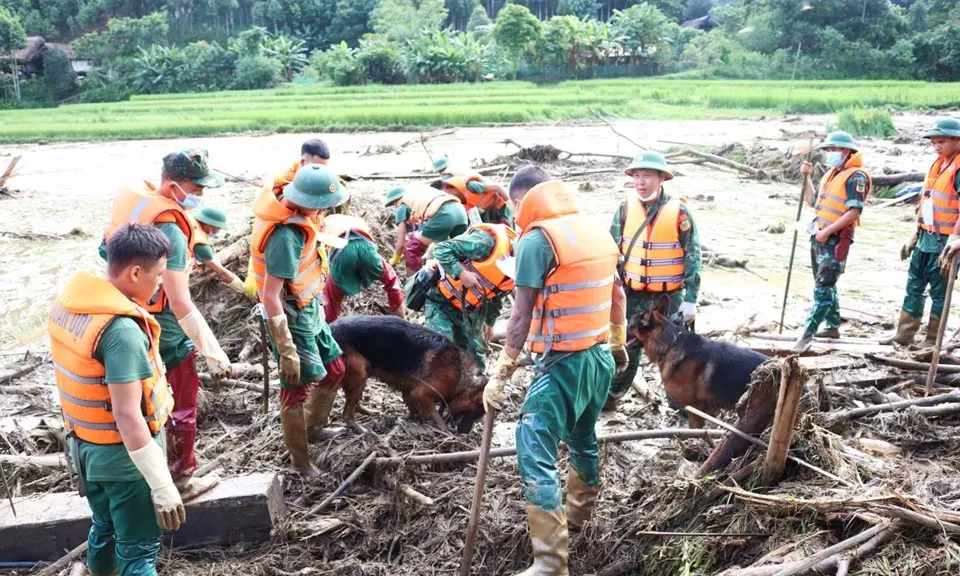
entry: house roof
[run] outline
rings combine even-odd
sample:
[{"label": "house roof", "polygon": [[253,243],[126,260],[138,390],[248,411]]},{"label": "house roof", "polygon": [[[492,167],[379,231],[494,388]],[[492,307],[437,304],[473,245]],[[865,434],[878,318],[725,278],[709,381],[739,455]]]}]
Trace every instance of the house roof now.
[{"label": "house roof", "polygon": [[76,54],[67,44],[59,43],[47,43],[43,37],[39,36],[32,36],[27,38],[27,43],[25,47],[19,50],[4,54],[0,54],[0,60],[24,62],[32,60],[38,57],[43,51],[51,49],[59,50],[72,60],[77,58]]}]

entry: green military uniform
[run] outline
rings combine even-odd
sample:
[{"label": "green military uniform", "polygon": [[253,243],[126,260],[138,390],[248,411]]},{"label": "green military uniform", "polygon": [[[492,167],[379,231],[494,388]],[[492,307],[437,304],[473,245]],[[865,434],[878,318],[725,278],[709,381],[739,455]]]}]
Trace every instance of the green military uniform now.
[{"label": "green military uniform", "polygon": [[[158,525],[149,486],[130,458],[124,444],[104,445],[75,440],[72,444],[83,472],[87,488],[87,499],[92,512],[92,525],[88,539],[87,566],[93,575],[107,575],[118,571],[121,576],[156,575],[156,561],[160,546],[161,530]],[[153,370],[148,356],[149,342],[145,333],[132,318],[118,317],[104,331],[93,357],[105,366],[104,381],[108,384],[125,384],[140,387],[140,381],[153,376]],[[162,435],[156,435],[153,440],[162,444]]]},{"label": "green military uniform", "polygon": [[[446,202],[437,209],[436,213],[422,224],[418,232],[425,238],[437,242],[462,234],[467,228],[469,223],[463,206],[458,202]],[[412,211],[409,206],[401,203],[396,206],[395,219],[396,224],[408,221],[411,217]]]},{"label": "green military uniform", "polygon": [[329,259],[330,275],[345,296],[353,296],[368,288],[383,275],[383,261],[375,245],[364,237],[351,234],[346,246],[332,251]]},{"label": "green military uniform", "polygon": [[[836,247],[840,240],[839,235],[834,234],[823,244],[816,241],[815,237],[811,236],[811,265],[815,281],[813,306],[804,325],[804,336],[813,336],[824,321],[829,329],[838,329],[841,322],[838,295],[836,287],[839,276],[845,271],[845,262],[838,261],[835,255]],[[850,176],[845,185],[847,209],[864,209],[863,201],[870,192],[870,182],[866,172],[858,171]],[[810,199],[810,206],[816,206],[816,196]]]},{"label": "green military uniform", "polygon": [[[168,371],[177,367],[190,353],[193,349],[194,345],[184,332],[168,303],[162,311],[154,315],[161,327],[159,351],[165,367]],[[171,247],[170,254],[167,260],[167,270],[177,272],[186,272],[189,254],[187,237],[176,223],[159,223],[154,225],[168,238]],[[101,243],[99,247],[99,255],[106,261],[106,243]],[[206,260],[201,260],[201,255],[194,253],[199,261],[207,261],[212,259],[213,253],[210,248],[210,258]]]},{"label": "green military uniform", "polygon": [[[599,482],[599,454],[595,430],[595,425],[607,396],[615,365],[608,344],[599,343],[586,350],[556,355],[547,366],[538,357],[536,375],[527,392],[521,410],[521,417],[516,434],[518,463],[526,501],[544,510],[558,510],[563,504],[556,465],[558,442],[562,440],[568,445],[570,464],[584,483],[594,486]],[[537,228],[521,236],[516,249],[516,286],[539,290],[543,288],[546,275],[556,267],[556,257],[545,235]]]},{"label": "green military uniform", "polygon": [[[702,265],[700,242],[697,228],[691,215],[685,204],[681,204],[679,218],[681,223],[679,237],[685,254],[683,288],[667,295],[670,301],[669,315],[676,314],[682,302],[697,303],[701,279],[700,274]],[[614,377],[610,389],[610,395],[613,399],[622,397],[630,386],[638,371],[642,347],[638,346],[628,350],[629,364],[623,373]],[[625,287],[627,299],[627,320],[645,310],[665,293],[660,292],[636,291]],[[622,228],[626,211],[626,199],[614,215],[610,228],[610,233],[619,244],[622,234]],[[651,212],[659,209],[668,202],[670,197],[663,191],[656,203],[647,208]],[[682,224],[685,220],[690,226]]]},{"label": "green military uniform", "polygon": [[[335,360],[342,355],[342,350],[333,338],[330,328],[325,322],[319,297],[315,297],[305,308],[295,309],[285,306],[289,329],[301,363],[300,382],[280,382],[283,388],[295,388],[321,380],[328,373],[324,365]],[[305,240],[302,230],[297,225],[280,225],[269,235],[264,252],[267,274],[281,279],[290,280],[296,277]],[[279,360],[279,353],[273,344],[275,360]]]},{"label": "green military uniform", "polygon": [[[447,337],[460,349],[469,350],[472,341],[472,352],[480,372],[485,371],[485,359],[487,352],[487,345],[483,336],[482,323],[492,327],[501,313],[503,302],[503,296],[488,301],[478,309],[467,313],[465,319],[463,312],[457,309],[434,287],[428,292],[425,304],[425,325]],[[488,258],[496,243],[489,233],[483,230],[473,230],[449,240],[437,244],[434,249],[434,257],[442,270],[457,280],[463,271],[462,261],[479,261]]]},{"label": "green military uniform", "polygon": [[[480,216],[482,222],[487,223],[498,224],[503,223],[512,226],[514,222],[512,213],[507,205],[498,209],[481,211]],[[484,194],[484,183],[474,180],[466,182],[467,189],[475,194]]]},{"label": "green military uniform", "polygon": [[[906,291],[902,309],[917,319],[922,319],[925,305],[925,291],[929,285],[929,293],[932,304],[931,309],[931,316],[942,317],[946,292],[946,280],[941,275],[939,265],[939,258],[947,242],[947,236],[934,232],[919,230],[918,242],[910,261]],[[960,171],[954,179],[954,190],[960,194]]]}]

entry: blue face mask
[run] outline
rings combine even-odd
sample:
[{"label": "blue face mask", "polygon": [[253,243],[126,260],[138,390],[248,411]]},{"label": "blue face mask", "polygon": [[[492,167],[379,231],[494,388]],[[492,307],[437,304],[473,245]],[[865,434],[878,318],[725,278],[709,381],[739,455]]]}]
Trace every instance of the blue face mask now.
[{"label": "blue face mask", "polygon": [[182,200],[176,200],[179,205],[186,210],[194,210],[200,208],[203,204],[202,197],[186,193],[179,184],[173,183],[186,197]]},{"label": "blue face mask", "polygon": [[825,161],[827,165],[833,168],[839,167],[843,162],[843,156],[842,152],[836,151],[827,151],[825,157]]}]

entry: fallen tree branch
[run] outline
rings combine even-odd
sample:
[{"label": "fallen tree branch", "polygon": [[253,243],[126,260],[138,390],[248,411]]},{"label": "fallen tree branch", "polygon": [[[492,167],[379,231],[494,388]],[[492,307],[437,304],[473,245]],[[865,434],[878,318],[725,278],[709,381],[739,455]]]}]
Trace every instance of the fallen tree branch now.
[{"label": "fallen tree branch", "polygon": [[612,132],[637,147],[642,152],[650,149],[641,145],[629,137],[617,130],[615,126],[597,111],[591,107],[590,110],[595,116],[610,128]]},{"label": "fallen tree branch", "polygon": [[926,174],[921,172],[904,172],[906,173],[901,173],[886,175],[879,175],[872,177],[873,186],[878,187],[889,187],[898,185],[907,182],[922,182],[926,176]]},{"label": "fallen tree branch", "polygon": [[[699,438],[718,437],[723,435],[722,431],[712,430],[701,430],[681,428],[670,428],[654,430],[642,430],[597,436],[598,443],[613,443],[638,440],[666,438]],[[479,458],[480,451],[463,451],[457,452],[379,458],[375,461],[376,466],[415,464],[441,464],[473,462]],[[497,458],[512,456],[516,454],[516,446],[491,449],[488,457]]]},{"label": "fallen tree branch", "polygon": [[[931,368],[931,364],[927,362],[918,362],[905,360],[872,354],[864,355],[869,359],[877,362],[906,370],[927,371]],[[943,374],[960,373],[960,366],[947,366],[938,366],[938,373]]]},{"label": "fallen tree branch", "polygon": [[0,375],[0,384],[6,384],[35,370],[45,363],[42,359],[32,364],[3,375]]},{"label": "fallen tree branch", "polygon": [[[855,338],[828,338],[814,337],[813,341],[818,343],[841,344],[846,344],[872,346],[880,345],[880,341]],[[787,341],[792,342],[796,341],[796,337],[787,335],[758,332],[750,332],[749,336],[753,338],[777,341]]]},{"label": "fallen tree branch", "polygon": [[817,565],[822,560],[829,558],[834,555],[845,551],[871,540],[886,530],[890,529],[893,524],[895,530],[899,529],[899,524],[895,522],[876,526],[815,554],[804,560],[795,563],[775,573],[774,576],[793,576],[813,567]]},{"label": "fallen tree branch", "polygon": [[945,394],[925,397],[851,409],[829,412],[821,414],[822,420],[830,426],[853,419],[884,412],[898,411],[913,406],[931,406],[956,402],[960,402],[960,391]]},{"label": "fallen tree branch", "polygon": [[[262,385],[235,379],[222,379],[220,382],[221,385],[230,387],[243,389],[262,394],[264,390]],[[213,385],[213,378],[207,373],[199,373],[198,376],[199,380],[204,384],[209,385]]]},{"label": "fallen tree branch", "polygon": [[31,455],[17,454],[0,454],[0,464],[4,465],[9,464],[18,467],[32,467],[42,469],[55,469],[65,467],[68,465],[66,458],[61,452],[56,454]]},{"label": "fallen tree branch", "polygon": [[650,536],[670,536],[693,537],[736,537],[740,538],[747,537],[769,537],[770,533],[734,533],[712,532],[683,532],[639,531],[634,534],[639,536],[643,535]]},{"label": "fallen tree branch", "polygon": [[79,559],[83,554],[87,552],[88,546],[88,542],[83,542],[57,561],[36,573],[34,576],[53,576],[57,574],[71,563]]},{"label": "fallen tree branch", "polygon": [[307,513],[306,516],[312,516],[326,508],[332,502],[343,494],[360,476],[367,467],[376,459],[377,451],[372,451],[353,473],[344,480],[331,495]]},{"label": "fallen tree branch", "polygon": [[720,156],[703,152],[690,148],[683,149],[684,154],[704,159],[710,162],[725,166],[756,177],[768,177],[769,175],[764,171],[745,164],[740,163]]}]

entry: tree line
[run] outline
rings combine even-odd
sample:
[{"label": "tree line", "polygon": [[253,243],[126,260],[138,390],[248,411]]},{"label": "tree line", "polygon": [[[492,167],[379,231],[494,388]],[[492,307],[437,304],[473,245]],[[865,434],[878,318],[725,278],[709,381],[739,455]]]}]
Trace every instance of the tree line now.
[{"label": "tree line", "polygon": [[0,107],[48,104],[82,91],[85,101],[121,100],[135,94],[266,88],[285,82],[327,81],[341,85],[478,81],[482,76],[545,79],[673,74],[693,77],[843,79],[862,78],[960,80],[960,3],[950,0],[526,0],[8,0],[0,8],[0,55],[25,47],[27,36],[42,36],[48,42],[69,43],[78,58],[91,62],[93,69],[78,81],[61,51],[45,50],[43,73],[20,81],[21,102],[12,101],[12,63],[0,59]]}]

